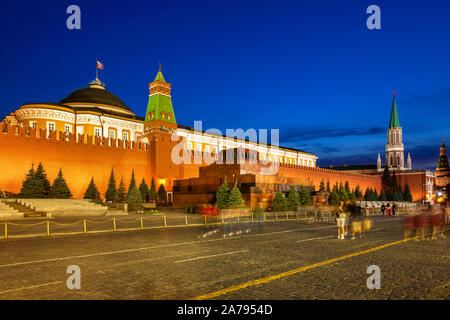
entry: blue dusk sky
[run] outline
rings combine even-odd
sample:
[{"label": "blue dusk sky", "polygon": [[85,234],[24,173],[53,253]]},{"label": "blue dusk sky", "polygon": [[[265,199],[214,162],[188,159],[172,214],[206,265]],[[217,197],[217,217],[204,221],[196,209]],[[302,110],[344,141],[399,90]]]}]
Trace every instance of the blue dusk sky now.
[{"label": "blue dusk sky", "polygon": [[[148,96],[148,83],[154,79],[161,61],[165,80],[172,84],[172,97],[177,123],[192,127],[194,120],[203,120],[203,129],[213,128],[280,129],[280,145],[300,149],[317,154],[319,166],[351,164],[375,164],[378,151],[383,159],[392,101],[392,91],[396,91],[400,123],[403,128],[405,151],[411,153],[414,168],[432,168],[436,166],[441,139],[450,137],[450,104],[450,1],[429,0],[351,1],[298,0],[294,1],[218,1],[214,0],[180,1],[73,1],[1,1],[0,31],[2,44],[0,54],[0,119],[26,102],[57,102],[75,90],[86,86],[95,76],[96,57],[105,65],[99,76],[110,91],[117,95],[138,115],[145,116]],[[81,10],[81,30],[70,30],[66,28],[67,6],[77,4]],[[374,3],[381,8],[381,30],[368,30],[366,8]]]}]

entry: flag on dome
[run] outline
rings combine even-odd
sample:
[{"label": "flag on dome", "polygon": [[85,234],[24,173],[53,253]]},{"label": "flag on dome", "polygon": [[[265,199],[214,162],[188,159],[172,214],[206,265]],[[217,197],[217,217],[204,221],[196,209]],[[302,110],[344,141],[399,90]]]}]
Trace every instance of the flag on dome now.
[{"label": "flag on dome", "polygon": [[98,69],[102,69],[103,70],[104,69],[103,64],[99,61],[97,59],[97,67]]}]

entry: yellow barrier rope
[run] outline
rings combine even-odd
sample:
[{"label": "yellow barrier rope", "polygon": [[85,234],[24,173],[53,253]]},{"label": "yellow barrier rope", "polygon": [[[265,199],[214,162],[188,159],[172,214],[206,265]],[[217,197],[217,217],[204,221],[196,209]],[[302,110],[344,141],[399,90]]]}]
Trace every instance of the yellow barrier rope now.
[{"label": "yellow barrier rope", "polygon": [[84,221],[96,224],[102,224],[107,223],[113,221],[113,219],[99,222],[95,221],[87,220],[87,219]]},{"label": "yellow barrier rope", "polygon": [[135,222],[140,221],[140,218],[133,220],[124,220],[116,219],[117,222],[131,223]]},{"label": "yellow barrier rope", "polygon": [[73,223],[68,224],[64,223],[58,223],[51,221],[49,222],[54,224],[56,225],[59,225],[66,226],[79,224],[83,222],[83,220],[78,221]]},{"label": "yellow barrier rope", "polygon": [[32,224],[18,224],[10,222],[8,222],[8,225],[22,226],[29,227],[39,225],[44,224],[47,222],[45,221],[43,222]]}]

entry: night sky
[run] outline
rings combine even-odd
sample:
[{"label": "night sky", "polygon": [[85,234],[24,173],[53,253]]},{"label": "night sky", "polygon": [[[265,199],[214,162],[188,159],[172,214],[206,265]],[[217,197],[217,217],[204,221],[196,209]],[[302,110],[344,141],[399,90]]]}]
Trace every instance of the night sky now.
[{"label": "night sky", "polygon": [[[392,91],[396,90],[400,124],[403,128],[405,151],[411,153],[414,168],[435,168],[442,138],[450,138],[450,40],[450,1],[413,1],[409,0],[371,1],[280,1],[189,1],[102,1],[1,1],[0,31],[2,42],[0,58],[0,119],[26,102],[59,101],[76,89],[84,87],[95,78],[96,57],[105,65],[99,76],[110,91],[117,95],[138,115],[144,116],[148,98],[148,85],[154,78],[161,61],[165,80],[172,84],[172,98],[177,122],[191,127],[194,120],[203,120],[203,129],[252,128],[280,129],[280,144],[314,153],[319,157],[318,166],[353,164],[376,164],[377,152],[381,153],[383,159],[392,100]],[[81,7],[81,30],[67,30],[66,25],[66,9],[71,3]],[[368,30],[366,26],[366,7],[376,3],[381,9],[381,30]]]}]

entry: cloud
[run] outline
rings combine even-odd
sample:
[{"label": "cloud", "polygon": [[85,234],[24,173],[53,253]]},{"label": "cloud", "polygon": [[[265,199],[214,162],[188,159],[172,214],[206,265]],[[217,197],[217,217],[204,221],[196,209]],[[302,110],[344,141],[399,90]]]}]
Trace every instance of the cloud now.
[{"label": "cloud", "polygon": [[420,95],[414,94],[410,94],[404,99],[400,98],[398,101],[406,103],[412,106],[422,108],[431,104],[435,106],[443,103],[450,102],[450,89],[443,89],[435,92],[431,94],[424,94]]}]

